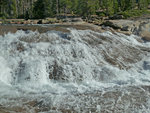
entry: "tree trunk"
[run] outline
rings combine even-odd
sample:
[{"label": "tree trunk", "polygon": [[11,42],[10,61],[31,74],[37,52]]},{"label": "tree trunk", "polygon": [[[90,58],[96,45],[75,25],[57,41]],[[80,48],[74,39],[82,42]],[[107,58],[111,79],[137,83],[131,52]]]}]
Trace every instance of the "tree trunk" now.
[{"label": "tree trunk", "polygon": [[59,0],[56,0],[56,8],[57,16],[59,16]]}]

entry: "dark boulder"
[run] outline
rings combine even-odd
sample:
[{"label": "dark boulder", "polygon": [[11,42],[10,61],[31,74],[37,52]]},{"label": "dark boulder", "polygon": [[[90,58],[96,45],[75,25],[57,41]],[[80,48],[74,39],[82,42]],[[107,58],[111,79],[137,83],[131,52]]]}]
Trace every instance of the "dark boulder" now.
[{"label": "dark boulder", "polygon": [[114,29],[121,29],[118,25],[113,23],[114,22],[108,21],[104,22],[103,21],[102,25],[112,27]]}]

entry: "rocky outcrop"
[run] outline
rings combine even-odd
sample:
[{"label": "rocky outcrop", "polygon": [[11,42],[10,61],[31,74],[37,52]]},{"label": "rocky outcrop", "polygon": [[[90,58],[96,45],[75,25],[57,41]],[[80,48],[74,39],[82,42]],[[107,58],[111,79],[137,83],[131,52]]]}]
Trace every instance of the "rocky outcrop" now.
[{"label": "rocky outcrop", "polygon": [[[38,20],[33,20],[15,19],[5,19],[7,20],[3,21],[4,23],[5,24],[38,24],[55,24],[70,25],[74,25],[87,24],[90,26],[93,26],[94,29],[99,29],[103,32],[104,31],[110,31],[114,33],[117,32],[122,33],[126,35],[130,35],[132,34],[137,35],[141,37],[142,37],[142,39],[146,41],[150,41],[150,18],[142,18],[142,17],[139,19],[127,19],[109,20],[108,18],[104,18],[92,17],[89,19],[83,19],[79,17],[75,17],[77,18],[65,18],[61,19],[53,18],[49,18]],[[2,20],[0,20],[0,25],[2,22]],[[88,24],[89,22],[91,24]],[[0,33],[2,31],[1,29]],[[102,27],[99,27],[100,26]]]},{"label": "rocky outcrop", "polygon": [[114,29],[121,29],[121,26],[119,26],[115,23],[112,21],[106,21],[102,24],[105,26],[108,26],[113,28]]},{"label": "rocky outcrop", "polygon": [[105,21],[102,25],[106,27],[106,26],[109,27],[114,28],[112,29],[117,29],[117,33],[118,32],[130,35],[131,34],[137,35],[142,37],[144,40],[149,41],[150,41],[150,21],[149,19],[135,20],[125,20],[121,19],[119,20],[111,20]]},{"label": "rocky outcrop", "polygon": [[116,20],[118,19],[122,19],[126,18],[122,15],[120,15],[116,14],[116,15],[111,16],[108,18],[114,20],[112,19]]},{"label": "rocky outcrop", "polygon": [[146,21],[148,22],[143,22],[139,27],[138,31],[137,31],[142,38],[147,41],[150,41],[150,21]]},{"label": "rocky outcrop", "polygon": [[61,18],[63,19],[53,18],[39,19],[27,19],[29,20],[21,19],[7,19],[2,22],[2,20],[0,20],[0,25],[1,23],[6,24],[55,24],[59,23],[63,24],[66,23],[70,23],[74,24],[75,22],[75,24],[79,23],[83,23],[83,22],[82,18],[78,17],[79,18]]}]

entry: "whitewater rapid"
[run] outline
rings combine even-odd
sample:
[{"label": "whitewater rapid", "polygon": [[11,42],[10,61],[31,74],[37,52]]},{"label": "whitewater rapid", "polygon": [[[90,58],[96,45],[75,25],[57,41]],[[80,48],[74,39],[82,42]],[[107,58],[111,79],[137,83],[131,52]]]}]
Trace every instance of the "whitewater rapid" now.
[{"label": "whitewater rapid", "polygon": [[[24,31],[20,30],[13,34],[11,33],[5,34],[4,36],[0,36],[0,105],[9,106],[23,106],[23,100],[21,101],[20,99],[24,99],[27,101],[32,100],[36,100],[45,103],[41,105],[47,105],[51,106],[47,111],[52,110],[52,106],[55,106],[55,111],[57,111],[56,108],[62,112],[61,108],[62,109],[67,107],[72,109],[77,112],[86,112],[92,109],[86,109],[86,106],[93,106],[97,112],[103,112],[100,110],[104,110],[102,103],[96,104],[100,100],[96,99],[104,96],[97,96],[98,92],[102,95],[106,90],[110,89],[112,92],[117,90],[125,93],[129,90],[132,90],[130,87],[145,86],[150,86],[150,43],[142,41],[140,37],[133,35],[129,36],[123,35],[125,34],[107,32],[101,33],[89,30],[85,30],[67,29],[71,32],[66,33],[55,31],[51,31],[44,33],[35,32],[29,31]],[[146,107],[141,103],[143,106],[142,108],[138,108],[137,111],[141,112],[141,111],[148,112],[150,108],[148,105],[150,105],[149,94],[148,92],[144,93],[147,97],[146,103],[148,107]],[[132,109],[135,113],[136,111],[134,108],[127,106],[123,110],[129,112]],[[26,111],[34,112],[36,111],[29,109]],[[85,94],[85,98],[80,96]],[[92,95],[89,95],[93,92],[96,92]],[[73,106],[77,103],[76,107]]]}]

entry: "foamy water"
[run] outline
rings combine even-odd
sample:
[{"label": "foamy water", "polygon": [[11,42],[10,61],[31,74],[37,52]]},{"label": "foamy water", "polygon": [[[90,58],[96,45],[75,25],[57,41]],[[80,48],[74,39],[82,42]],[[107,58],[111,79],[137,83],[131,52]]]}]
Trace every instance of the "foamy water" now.
[{"label": "foamy water", "polygon": [[[69,29],[71,33],[65,33],[53,31],[41,34],[37,32],[25,31],[18,31],[14,34],[10,33],[0,37],[0,104],[5,107],[19,106],[25,109],[29,112],[34,112],[37,107],[43,112],[68,112],[66,110],[77,112],[89,112],[93,110],[96,112],[140,112],[149,112],[150,107],[149,92],[142,90],[141,86],[150,86],[150,43],[139,41],[140,37],[132,35],[128,36],[117,33],[113,34],[109,32],[100,33],[89,30],[81,30]],[[118,101],[124,103],[120,109],[113,107],[112,105],[116,106]],[[134,95],[139,96],[142,94],[140,101],[134,100]],[[27,103],[36,100],[35,104],[29,107]],[[128,97],[127,102],[122,101],[123,96]],[[136,102],[136,103],[140,104],[140,107],[131,106]],[[117,92],[120,99],[114,100]],[[108,96],[104,97],[105,92]],[[110,91],[112,95],[108,95]],[[113,99],[112,104],[109,103]],[[131,98],[133,101],[129,102]]]}]

